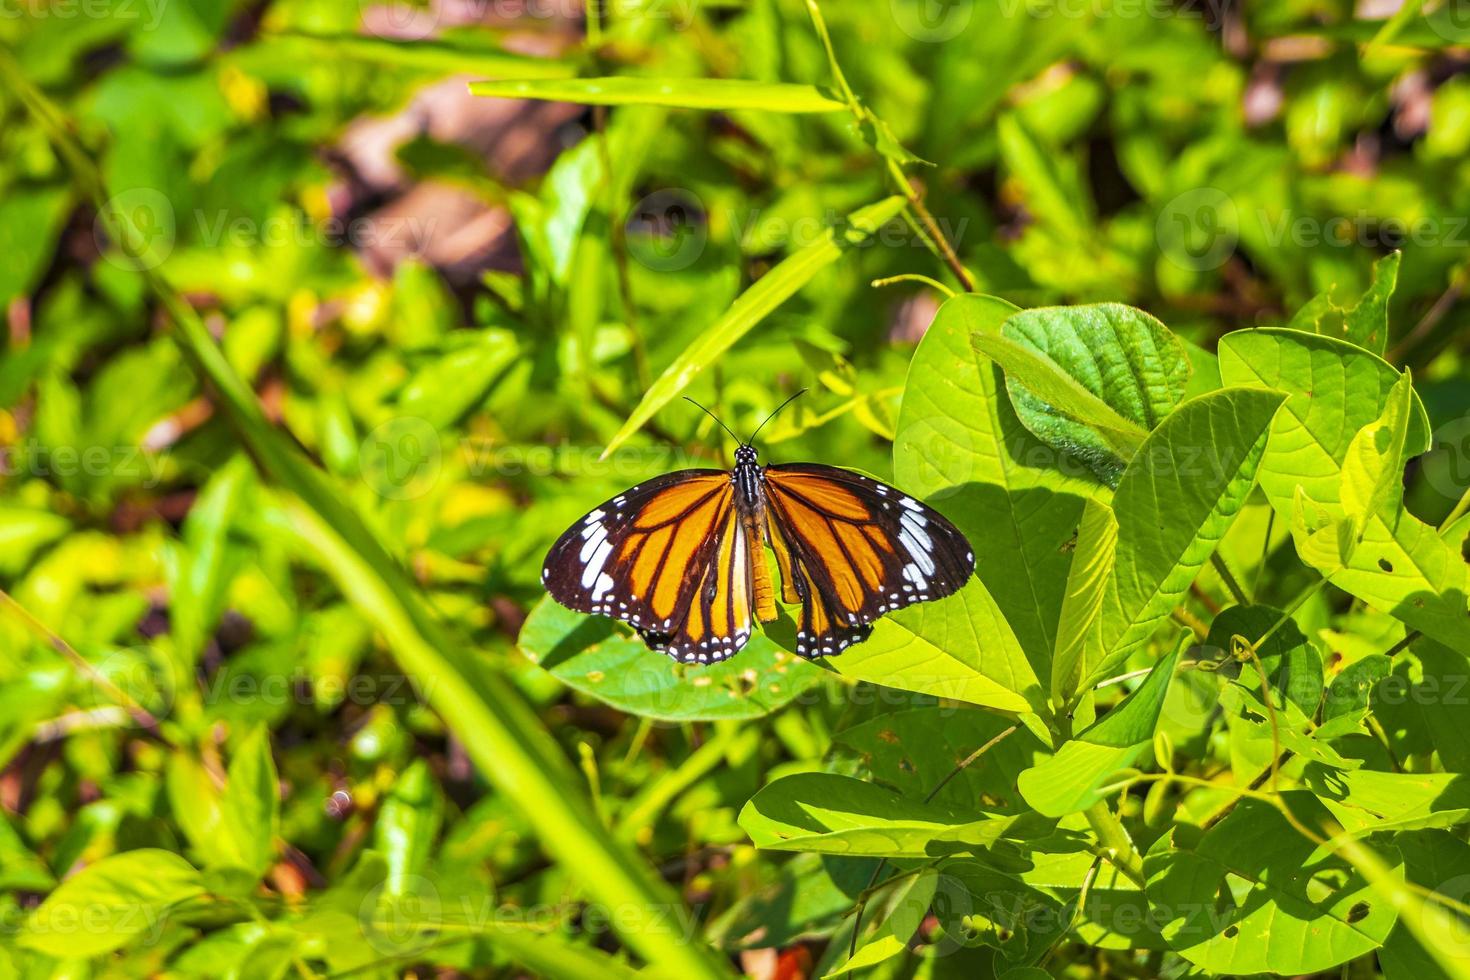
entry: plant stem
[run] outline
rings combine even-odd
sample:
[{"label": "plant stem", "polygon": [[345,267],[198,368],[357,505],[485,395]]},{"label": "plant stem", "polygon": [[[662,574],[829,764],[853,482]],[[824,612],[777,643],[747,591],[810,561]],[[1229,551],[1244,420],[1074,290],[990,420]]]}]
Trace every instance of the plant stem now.
[{"label": "plant stem", "polygon": [[[966,292],[975,292],[975,283],[898,163],[890,157],[884,156],[887,170],[913,213],[921,224],[926,246],[950,268]],[[848,82],[837,58],[830,35],[816,0],[806,0],[806,8],[827,56],[834,79],[842,96],[860,127],[878,122],[877,117],[862,104]]]},{"label": "plant stem", "polygon": [[1084,815],[1103,847],[1106,858],[1127,877],[1142,888],[1146,882],[1141,857],[1126,829],[1108,807],[1106,801],[1099,801],[1084,811]]},{"label": "plant stem", "polygon": [[1218,573],[1237,604],[1243,606],[1252,604],[1250,598],[1218,552],[1211,554],[1210,562]]},{"label": "plant stem", "polygon": [[903,282],[917,282],[928,286],[943,294],[947,298],[953,297],[956,293],[947,286],[930,277],[915,273],[907,273],[873,280],[869,285],[873,287],[882,287]]}]

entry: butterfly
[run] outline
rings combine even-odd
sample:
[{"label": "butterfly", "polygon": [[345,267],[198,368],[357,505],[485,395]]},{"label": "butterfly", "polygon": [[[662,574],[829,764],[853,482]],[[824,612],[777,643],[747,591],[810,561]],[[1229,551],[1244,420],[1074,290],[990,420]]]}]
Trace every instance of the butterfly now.
[{"label": "butterfly", "polygon": [[763,547],[770,545],[780,574],[782,602],[799,608],[795,653],[810,659],[837,654],[868,637],[877,617],[912,604],[949,596],[974,574],[974,551],[959,529],[935,510],[892,487],[853,471],[821,464],[759,464],[753,436],[743,442],[725,427],[738,444],[733,470],[689,469],[658,476],[610,499],[575,522],[550,549],[541,576],[552,598],[576,611],[613,617],[634,626],[648,646],[684,663],[710,664],[730,658],[746,644],[756,623],[777,618],[776,589]]}]

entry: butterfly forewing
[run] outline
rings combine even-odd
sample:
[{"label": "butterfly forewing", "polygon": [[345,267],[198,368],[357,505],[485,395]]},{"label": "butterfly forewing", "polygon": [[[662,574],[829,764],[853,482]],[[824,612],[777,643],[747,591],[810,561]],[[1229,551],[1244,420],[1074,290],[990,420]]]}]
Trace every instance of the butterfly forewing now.
[{"label": "butterfly forewing", "polygon": [[688,600],[719,545],[720,532],[728,518],[732,496],[728,474],[718,470],[687,470],[659,477],[639,485],[593,509],[565,532],[548,553],[542,575],[545,586],[557,602],[579,611],[613,616],[645,629],[672,629],[688,607]]},{"label": "butterfly forewing", "polygon": [[739,650],[750,636],[751,551],[741,531],[729,472],[716,470],[688,470],[656,478],[613,498],[580,519],[554,544],[543,567],[543,581],[554,599],[575,610],[615,617],[635,626],[650,647],[686,663],[721,661]]},{"label": "butterfly forewing", "polygon": [[768,531],[782,573],[784,598],[802,602],[796,653],[810,657],[832,655],[866,638],[876,617],[914,603],[944,597],[958,590],[974,571],[973,551],[964,536],[942,515],[892,487],[847,470],[815,464],[767,465],[763,482],[767,505]]}]

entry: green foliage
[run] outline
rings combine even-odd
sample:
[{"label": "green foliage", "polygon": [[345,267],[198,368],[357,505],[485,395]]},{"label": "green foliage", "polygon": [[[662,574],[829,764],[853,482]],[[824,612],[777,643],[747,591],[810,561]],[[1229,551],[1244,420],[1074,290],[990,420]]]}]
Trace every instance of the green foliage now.
[{"label": "green foliage", "polygon": [[[607,5],[452,25],[441,5],[192,2],[24,5],[0,20],[0,293],[7,319],[0,355],[0,977],[773,976],[962,977],[1300,975],[1470,978],[1470,724],[1470,392],[1464,347],[1470,98],[1454,5],[1407,2],[1378,22],[1335,5],[831,4],[809,0]],[[845,464],[924,498],[966,533],[978,571],[957,594],[880,618],[870,640],[827,662],[797,659],[790,608],[733,659],[707,667],[674,664],[621,625],[555,605],[539,582],[546,548],[577,516],[640,480],[681,467],[726,465],[722,431],[678,396],[696,397],[742,435],[799,388],[812,389],[761,433],[763,458]]]}]

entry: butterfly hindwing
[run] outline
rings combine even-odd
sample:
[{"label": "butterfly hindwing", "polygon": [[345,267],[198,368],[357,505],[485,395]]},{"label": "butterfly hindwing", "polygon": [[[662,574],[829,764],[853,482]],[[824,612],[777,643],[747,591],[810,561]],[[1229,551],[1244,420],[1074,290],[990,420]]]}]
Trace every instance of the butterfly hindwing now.
[{"label": "butterfly hindwing", "polygon": [[784,598],[802,602],[796,653],[809,657],[832,655],[869,636],[873,619],[910,604],[944,597],[958,590],[974,571],[973,552],[963,535],[942,515],[898,490],[848,470],[815,464],[768,465],[763,472],[769,534],[782,576]]},{"label": "butterfly hindwing", "polygon": [[725,660],[740,650],[749,639],[752,629],[753,560],[764,560],[757,549],[753,554],[736,511],[732,506],[718,533],[718,545],[703,569],[683,615],[670,630],[640,631],[648,645],[681,662],[710,663]]}]

